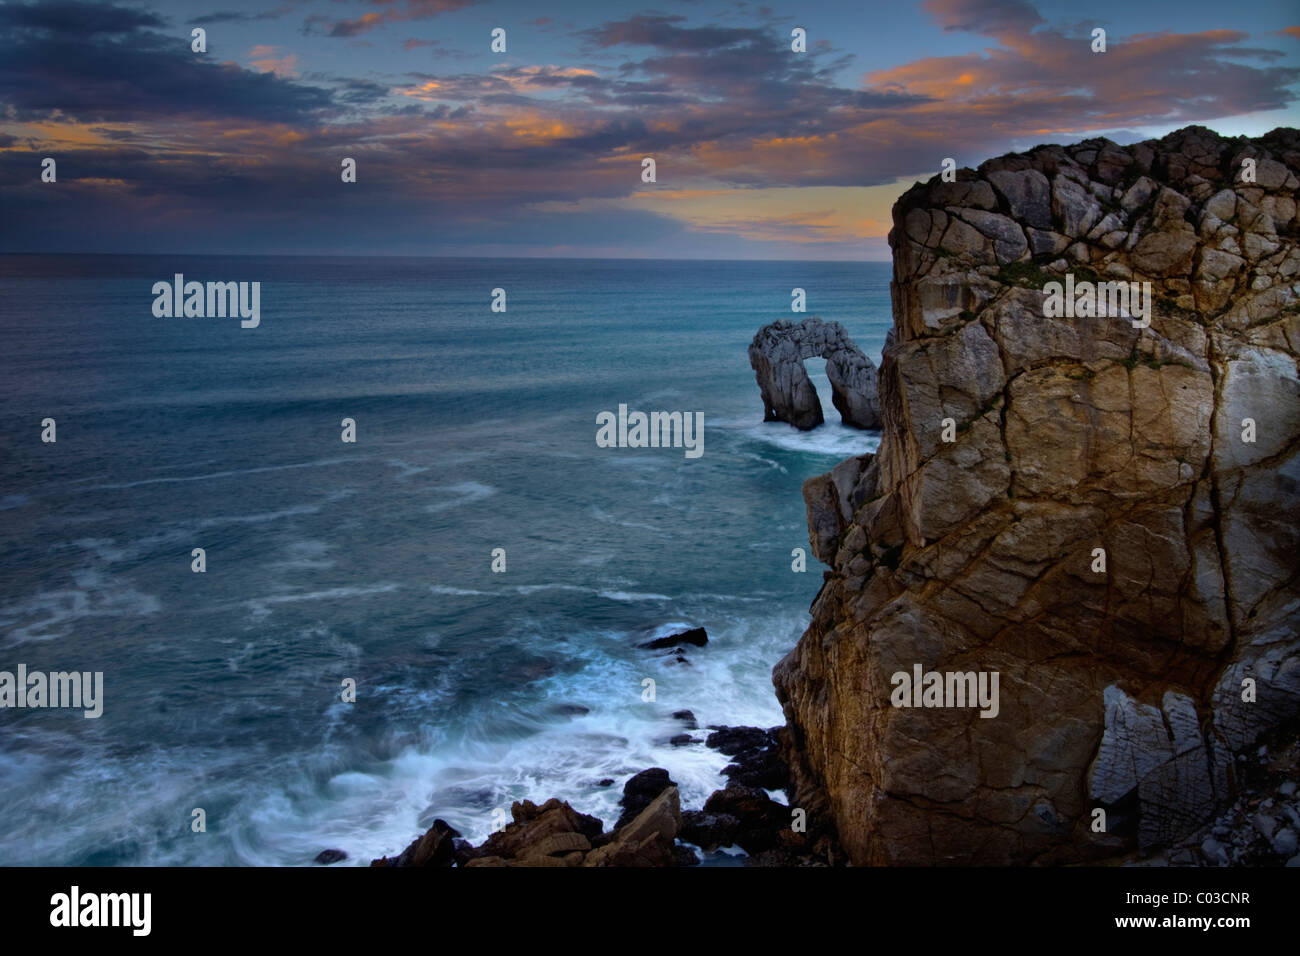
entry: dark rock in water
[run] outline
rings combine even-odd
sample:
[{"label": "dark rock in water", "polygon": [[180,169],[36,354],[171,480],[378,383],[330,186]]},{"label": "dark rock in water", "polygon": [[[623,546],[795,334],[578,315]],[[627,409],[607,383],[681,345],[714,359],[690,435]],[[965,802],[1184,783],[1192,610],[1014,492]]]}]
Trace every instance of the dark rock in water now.
[{"label": "dark rock in water", "polygon": [[696,721],[695,716],[691,710],[680,710],[673,713],[672,717],[677,720],[682,721],[687,730],[694,730],[698,728]]},{"label": "dark rock in water", "polygon": [[675,658],[675,662],[689,665],[690,662],[683,656],[679,655]]},{"label": "dark rock in water", "polygon": [[681,828],[682,822],[678,789],[674,786],[669,786],[661,792],[635,817],[615,830],[612,841],[602,847],[593,849],[583,861],[582,866],[660,867],[677,865],[678,856],[674,842]]},{"label": "dark rock in water", "polygon": [[505,671],[501,679],[514,683],[527,683],[551,676],[555,672],[556,662],[544,658],[529,656],[507,659]]},{"label": "dark rock in water", "polygon": [[603,788],[611,786],[616,782],[613,778],[603,778],[598,782],[598,786]]},{"label": "dark rock in water", "polygon": [[667,770],[662,768],[650,768],[635,775],[626,782],[620,804],[624,809],[613,829],[620,829],[639,814],[657,797],[666,789],[677,786],[671,779]]},{"label": "dark rock in water", "polygon": [[679,866],[692,866],[699,865],[700,860],[694,851],[687,847],[676,845],[673,848],[674,865]]},{"label": "dark rock in water", "polygon": [[774,790],[786,789],[790,782],[789,768],[781,752],[778,734],[783,728],[764,729],[751,727],[732,727],[720,726],[705,740],[708,746],[734,758],[732,763],[722,771],[725,776],[746,786]]},{"label": "dark rock in water", "polygon": [[470,860],[477,858],[479,853],[468,840],[460,839],[455,839],[453,846],[453,858],[457,867],[464,867],[468,865]]},{"label": "dark rock in water", "polygon": [[723,769],[722,774],[730,780],[746,786],[760,788],[767,790],[785,790],[790,784],[790,772],[787,764],[776,747],[760,750],[746,751],[733,762]]},{"label": "dark rock in water", "polygon": [[580,716],[590,713],[589,708],[581,705],[571,704],[559,704],[552,707],[553,712],[563,716]]},{"label": "dark rock in water", "polygon": [[774,744],[766,730],[754,727],[737,727],[719,726],[706,739],[707,746],[729,756],[734,756],[748,749],[765,747]]},{"label": "dark rock in water", "polygon": [[758,852],[748,857],[744,862],[744,866],[765,868],[784,867],[793,867],[803,865],[803,860],[798,854],[783,848],[778,848]]},{"label": "dark rock in water", "polygon": [[785,728],[777,727],[768,729],[768,744],[762,747],[745,750],[735,756],[732,764],[723,770],[723,774],[729,778],[745,785],[770,790],[784,790],[788,792],[792,784],[791,772],[786,759],[782,735],[786,734]]},{"label": "dark rock in water", "polygon": [[675,747],[686,746],[697,742],[695,738],[688,733],[684,733],[673,736],[669,741],[671,745]]},{"label": "dark rock in water", "polygon": [[639,644],[637,648],[655,650],[673,648],[683,644],[688,644],[696,646],[705,646],[708,640],[706,630],[700,626],[680,633],[659,638]]},{"label": "dark rock in water", "polygon": [[347,859],[349,855],[344,851],[332,848],[321,851],[315,858],[315,862],[323,865],[327,865]]},{"label": "dark rock in water", "polygon": [[456,848],[453,840],[461,834],[441,819],[437,819],[425,834],[415,840],[396,858],[383,857],[372,861],[370,866],[425,867],[451,867],[455,861]]},{"label": "dark rock in water", "polygon": [[728,784],[726,790],[715,791],[705,803],[704,812],[708,814],[724,814],[737,818],[740,822],[733,842],[750,853],[758,853],[781,845],[781,831],[788,830],[792,820],[789,808],[772,800],[762,790],[741,785],[733,782]]},{"label": "dark rock in water", "polygon": [[684,811],[682,815],[683,819],[683,827],[679,835],[685,841],[699,846],[708,853],[722,846],[731,846],[735,844],[736,834],[740,831],[741,822],[738,817],[724,813],[710,813],[702,811]]}]

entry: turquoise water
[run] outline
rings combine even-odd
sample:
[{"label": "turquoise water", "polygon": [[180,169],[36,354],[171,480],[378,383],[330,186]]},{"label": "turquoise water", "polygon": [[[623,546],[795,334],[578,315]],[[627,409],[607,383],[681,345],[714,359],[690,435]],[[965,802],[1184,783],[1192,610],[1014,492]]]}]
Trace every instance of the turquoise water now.
[{"label": "turquoise water", "polygon": [[[811,434],[766,422],[745,349],[759,325],[789,316],[790,288],[806,288],[809,313],[840,321],[877,363],[889,321],[888,264],[626,261],[0,256],[0,520],[0,669],[103,671],[104,716],[92,721],[71,710],[0,709],[0,864],[306,864],[325,846],[345,849],[355,864],[398,850],[438,815],[478,842],[513,799],[559,796],[612,824],[623,779],[647,766],[667,766],[693,807],[719,786],[727,758],[701,746],[671,748],[673,710],[693,709],[700,725],[781,723],[769,671],[801,634],[823,567],[791,572],[791,549],[808,546],[800,483],[849,455],[875,449],[876,435],[840,427],[819,362],[809,361],[830,423]],[[681,449],[598,449],[595,416],[622,403],[633,409],[705,413],[704,456],[688,460]],[[154,318],[151,287],[178,272],[195,281],[261,281],[261,326],[245,330],[232,318]],[[633,645],[687,624],[707,627],[711,642],[682,665]],[[41,443],[41,419],[57,420],[57,443]],[[207,833],[190,832],[193,808],[206,810]],[[357,442],[340,441],[342,418],[356,420]],[[495,287],[507,290],[507,312],[489,310]],[[207,572],[190,571],[194,547],[206,549]],[[506,549],[506,573],[492,573],[492,549]],[[339,699],[343,679],[357,681],[356,703]],[[656,681],[656,701],[642,701],[643,679]]]}]

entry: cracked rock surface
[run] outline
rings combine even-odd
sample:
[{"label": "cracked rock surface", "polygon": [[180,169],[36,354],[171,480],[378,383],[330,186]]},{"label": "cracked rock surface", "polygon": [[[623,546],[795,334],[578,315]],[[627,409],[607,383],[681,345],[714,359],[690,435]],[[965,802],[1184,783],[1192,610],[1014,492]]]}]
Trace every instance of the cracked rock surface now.
[{"label": "cracked rock surface", "polygon": [[[1104,140],[1035,148],[911,188],[893,207],[893,324],[879,372],[880,447],[804,484],[812,550],[832,570],[813,604],[811,626],[772,675],[786,715],[794,805],[826,819],[854,864],[1008,864],[1077,862],[1176,845],[1237,799],[1240,760],[1264,734],[1300,715],[1300,307],[1300,132],[1283,128],[1258,139],[1226,138],[1193,126],[1126,148]],[[1139,329],[1124,315],[1045,318],[1043,285],[1073,280],[1151,282],[1151,325]],[[893,707],[891,675],[923,671],[1000,673],[1000,709],[993,720],[971,707]],[[1254,160],[1254,182],[1241,181],[1246,159]],[[1104,832],[1092,827],[1098,808],[1107,814]]]}]

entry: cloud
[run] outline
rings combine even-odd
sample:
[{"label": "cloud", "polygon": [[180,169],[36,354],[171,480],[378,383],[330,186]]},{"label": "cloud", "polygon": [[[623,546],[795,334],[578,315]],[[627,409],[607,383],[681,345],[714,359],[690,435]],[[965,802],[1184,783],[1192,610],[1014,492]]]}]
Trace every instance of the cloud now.
[{"label": "cloud", "polygon": [[995,37],[1013,34],[1027,34],[1045,22],[1034,6],[1025,0],[925,0],[921,7],[947,32],[960,31]]},{"label": "cloud", "polygon": [[257,45],[252,48],[247,55],[249,62],[261,72],[270,72],[282,77],[297,77],[297,55],[292,53],[278,55],[281,48],[271,45]]},{"label": "cloud", "polygon": [[[832,50],[792,56],[783,28],[703,25],[679,15],[648,14],[610,20],[575,34],[581,48],[571,57],[548,55],[543,62],[500,63],[483,72],[298,73],[297,53],[283,46],[260,45],[243,57],[254,69],[191,54],[185,37],[161,33],[153,16],[128,6],[96,5],[89,32],[72,29],[83,3],[0,9],[0,117],[7,116],[0,151],[0,201],[26,243],[96,228],[105,236],[164,236],[180,222],[203,222],[205,244],[256,235],[259,244],[350,242],[380,251],[461,240],[472,248],[522,248],[533,242],[579,249],[600,242],[586,215],[618,228],[620,247],[632,248],[637,228],[661,241],[694,237],[840,252],[860,248],[884,229],[901,181],[935,169],[944,155],[970,163],[1020,144],[1077,139],[1091,131],[1178,125],[1290,105],[1298,71],[1277,62],[1278,51],[1246,46],[1247,34],[1228,30],[1112,37],[1108,54],[1091,54],[1086,29],[1046,24],[1023,3],[932,1],[926,8],[938,29],[995,37],[979,52],[929,57],[864,74],[859,84],[845,83],[845,56]],[[60,155],[60,191],[31,186],[34,156]],[[346,8],[353,20],[433,10],[434,6],[391,2]],[[658,161],[659,184],[648,188],[640,182],[640,159],[648,154]],[[339,182],[339,157],[358,158],[356,187]],[[57,211],[74,195],[82,219]],[[439,42],[411,37],[404,45],[413,50]]]},{"label": "cloud", "polygon": [[334,103],[330,90],[298,84],[271,74],[254,72],[191,53],[187,40],[153,31],[157,19],[128,7],[64,2],[35,10],[21,6],[0,6],[0,100],[18,121],[30,121],[55,115],[83,122],[121,122],[186,117],[235,117],[272,122],[301,122]]},{"label": "cloud", "polygon": [[253,22],[277,19],[291,12],[303,4],[307,0],[291,0],[269,11],[257,13],[248,13],[236,11],[219,11],[193,18],[191,22],[196,25],[205,26],[224,23]]},{"label": "cloud", "polygon": [[478,0],[406,0],[400,5],[394,0],[367,0],[368,5],[385,8],[381,11],[372,11],[355,18],[338,20],[319,14],[309,16],[304,26],[304,32],[318,32],[331,37],[354,37],[388,23],[416,21],[431,18],[443,13],[454,11],[477,4]]},{"label": "cloud", "polygon": [[122,34],[149,27],[163,27],[164,22],[151,13],[132,8],[71,0],[54,0],[54,2],[26,3],[11,3],[0,7],[0,30],[29,31],[64,37]]},{"label": "cloud", "polygon": [[1042,29],[1032,34],[1001,35],[1000,46],[984,53],[928,58],[890,69],[868,72],[864,82],[877,87],[906,89],[927,94],[936,101],[919,113],[929,122],[941,122],[951,145],[968,138],[978,144],[980,127],[1003,136],[1035,136],[1042,140],[1069,131],[1108,130],[1128,126],[1176,125],[1253,112],[1286,108],[1296,97],[1290,86],[1300,79],[1300,70],[1290,67],[1249,65],[1241,60],[1272,61],[1278,52],[1242,46],[1247,34],[1227,29],[1183,34],[1164,32],[1112,39],[1107,53],[1091,53],[1089,38]]}]

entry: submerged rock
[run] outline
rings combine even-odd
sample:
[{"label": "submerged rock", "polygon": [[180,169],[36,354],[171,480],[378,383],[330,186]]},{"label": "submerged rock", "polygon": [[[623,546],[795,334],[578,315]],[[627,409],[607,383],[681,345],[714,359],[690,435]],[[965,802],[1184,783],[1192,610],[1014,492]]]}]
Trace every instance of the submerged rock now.
[{"label": "submerged rock", "polygon": [[683,632],[654,639],[637,645],[640,649],[662,649],[677,648],[684,644],[704,647],[708,641],[706,630],[700,626]]}]

